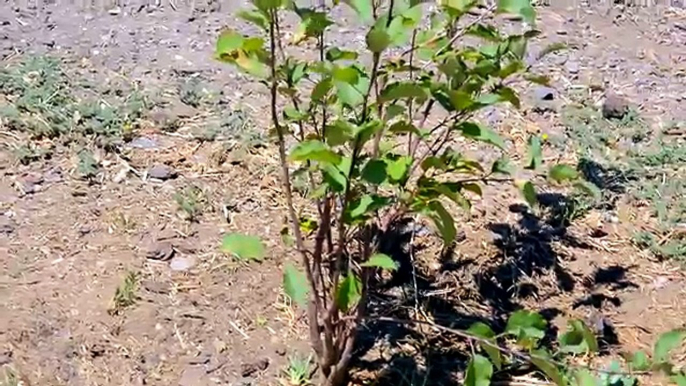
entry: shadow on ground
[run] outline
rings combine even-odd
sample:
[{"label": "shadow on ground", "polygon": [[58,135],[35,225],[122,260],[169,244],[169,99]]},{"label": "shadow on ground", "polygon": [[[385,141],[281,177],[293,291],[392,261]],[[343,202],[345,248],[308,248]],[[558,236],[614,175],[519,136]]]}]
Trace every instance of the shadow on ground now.
[{"label": "shadow on ground", "polygon": [[[434,275],[424,275],[419,261],[413,271],[412,256],[409,252],[413,234],[422,230],[420,225],[407,220],[400,222],[387,233],[379,236],[379,250],[397,259],[400,267],[396,274],[372,296],[369,313],[373,316],[388,316],[405,320],[413,319],[416,306],[424,310],[435,323],[455,329],[467,329],[475,322],[480,321],[490,325],[496,333],[502,332],[509,316],[515,311],[524,307],[523,303],[551,290],[560,293],[570,293],[579,298],[573,306],[600,308],[607,302],[619,306],[620,299],[592,293],[599,287],[625,288],[634,285],[626,279],[627,267],[613,267],[600,269],[590,277],[579,279],[562,265],[564,257],[557,254],[553,243],[569,248],[590,249],[589,245],[568,234],[568,222],[560,221],[559,210],[569,203],[569,197],[557,194],[544,194],[539,197],[544,218],[535,215],[526,206],[512,205],[508,209],[519,216],[517,223],[490,223],[487,228],[492,232],[495,254],[481,264],[467,259],[452,261],[452,247],[440,253],[439,268]],[[451,334],[431,332],[428,328],[421,331],[412,326],[386,322],[369,322],[360,333],[355,375],[366,378],[357,383],[405,385],[457,385],[461,382],[456,376],[465,370],[470,350],[467,342]],[[612,326],[605,318],[590,322],[604,348],[617,343],[617,338]],[[536,310],[548,320],[555,318],[561,311],[556,308]],[[558,332],[551,324],[543,344],[553,344]],[[424,246],[416,241],[412,248],[415,257]],[[541,277],[550,278],[543,281],[532,279]],[[445,278],[458,278],[450,281]]]}]

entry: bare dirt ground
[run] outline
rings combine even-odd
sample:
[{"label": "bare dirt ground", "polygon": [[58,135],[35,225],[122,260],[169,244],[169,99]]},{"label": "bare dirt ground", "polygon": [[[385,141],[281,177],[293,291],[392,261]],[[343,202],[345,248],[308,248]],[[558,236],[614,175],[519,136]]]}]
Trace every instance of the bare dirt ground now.
[{"label": "bare dirt ground", "polygon": [[[242,26],[231,13],[238,8],[208,2],[190,10],[186,4],[128,5],[97,11],[75,5],[49,4],[41,8],[19,7],[0,3],[0,54],[3,69],[18,68],[27,57],[48,54],[58,59],[70,89],[81,103],[90,99],[102,104],[142,102],[147,107],[119,114],[136,129],[130,142],[114,144],[118,152],[104,152],[102,144],[64,140],[30,140],[27,133],[11,129],[5,116],[0,127],[0,361],[0,383],[34,385],[277,385],[290,358],[309,356],[303,313],[290,307],[280,288],[283,263],[295,259],[282,242],[283,208],[274,149],[265,139],[265,95],[261,87],[211,59],[215,38],[223,26]],[[398,284],[377,295],[397,305],[389,313],[422,308],[422,316],[448,326],[465,327],[477,319],[499,326],[511,311],[524,307],[542,312],[558,328],[570,317],[582,317],[597,327],[609,355],[650,348],[660,332],[683,326],[686,319],[686,278],[680,264],[686,256],[686,205],[683,200],[686,125],[686,14],[683,9],[648,9],[596,6],[570,8],[554,5],[540,8],[539,21],[543,33],[533,51],[555,41],[568,42],[570,50],[549,57],[533,68],[550,73],[555,83],[549,98],[542,89],[522,88],[526,103],[521,111],[495,110],[486,118],[519,149],[528,133],[548,133],[547,159],[593,159],[598,184],[604,189],[604,203],[586,209],[568,227],[554,207],[533,215],[516,210],[523,200],[511,189],[494,185],[468,215],[460,215],[464,236],[451,255],[439,257],[433,232],[421,226],[414,241],[419,270],[416,294],[410,281],[399,277]],[[353,384],[457,384],[465,356],[464,346],[441,333],[374,326],[379,333],[360,347]],[[221,235],[230,231],[258,234],[268,243],[268,257],[264,262],[240,263],[218,252]],[[623,95],[640,117],[613,124],[597,117],[605,91]],[[363,45],[363,37],[342,13],[335,41]],[[0,107],[17,102],[8,92],[0,92]],[[127,289],[126,277],[137,284]]]}]

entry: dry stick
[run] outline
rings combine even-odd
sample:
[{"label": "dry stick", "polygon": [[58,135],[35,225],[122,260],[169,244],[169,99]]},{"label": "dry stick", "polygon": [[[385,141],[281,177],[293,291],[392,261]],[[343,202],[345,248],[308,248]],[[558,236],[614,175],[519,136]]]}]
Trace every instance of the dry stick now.
[{"label": "dry stick", "polygon": [[277,101],[278,89],[276,69],[276,44],[275,29],[278,22],[276,15],[276,11],[271,11],[270,29],[270,44],[271,58],[270,62],[271,72],[271,85],[270,89],[271,99],[270,103],[272,122],[277,132],[279,147],[279,153],[282,170],[282,183],[286,197],[287,208],[291,223],[291,227],[296,241],[296,246],[302,257],[302,261],[305,266],[307,276],[312,292],[310,301],[308,307],[308,317],[310,320],[310,336],[314,350],[319,356],[322,352],[322,344],[318,326],[319,325],[317,317],[319,306],[319,301],[316,295],[316,286],[310,266],[309,259],[307,255],[294,206],[285,146],[285,137],[283,129],[279,122],[277,111]]},{"label": "dry stick", "polygon": [[[387,317],[374,317],[372,318],[365,318],[365,321],[375,321],[393,323],[407,325],[415,325],[419,324],[426,325],[433,327],[440,331],[450,333],[462,338],[493,348],[503,353],[511,355],[520,359],[531,364],[534,360],[540,360],[562,367],[568,366],[569,364],[546,357],[534,354],[527,354],[514,350],[502,347],[495,343],[491,340],[472,335],[464,331],[443,326],[430,321],[410,320]],[[573,367],[581,368],[600,373],[624,375],[640,375],[651,374],[651,371],[639,371],[627,372],[607,370],[584,365],[576,365]]]}]

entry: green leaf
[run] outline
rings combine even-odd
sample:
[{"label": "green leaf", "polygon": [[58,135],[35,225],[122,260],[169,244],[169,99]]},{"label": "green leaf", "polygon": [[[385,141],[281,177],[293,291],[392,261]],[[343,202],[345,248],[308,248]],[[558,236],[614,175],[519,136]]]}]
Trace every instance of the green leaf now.
[{"label": "green leaf", "polygon": [[525,169],[536,170],[541,166],[543,160],[541,140],[538,136],[530,136],[528,143],[528,151],[526,164]]},{"label": "green leaf", "polygon": [[267,78],[269,75],[269,69],[267,65],[261,61],[259,59],[255,54],[248,54],[242,51],[239,51],[234,61],[236,65],[249,74],[259,78]]},{"label": "green leaf", "polygon": [[497,174],[511,175],[514,174],[515,170],[508,156],[503,155],[493,163],[491,170],[492,173]]},{"label": "green leaf", "polygon": [[321,102],[326,96],[332,88],[333,86],[332,80],[329,78],[324,78],[318,82],[314,87],[311,94],[311,99],[314,101]]},{"label": "green leaf", "polygon": [[480,141],[491,144],[501,149],[505,149],[505,144],[502,138],[495,132],[481,125],[475,123],[469,122],[464,122],[458,126],[457,129],[460,130],[465,137]]},{"label": "green leaf", "polygon": [[429,203],[427,207],[429,211],[428,216],[432,219],[443,239],[445,245],[448,246],[452,244],[456,238],[457,232],[455,226],[453,217],[450,214],[440,202],[434,200]]},{"label": "green leaf", "polygon": [[465,386],[489,386],[491,382],[490,381],[493,374],[493,366],[487,358],[477,354],[472,356],[468,365],[465,377]]},{"label": "green leaf", "polygon": [[574,183],[574,187],[584,193],[590,196],[595,199],[599,199],[602,197],[602,193],[600,189],[594,184],[588,181],[584,180],[579,180]]},{"label": "green leaf", "polygon": [[283,279],[283,285],[284,291],[297,305],[303,306],[306,304],[309,288],[305,275],[301,272],[292,264],[288,263],[284,268]]},{"label": "green leaf", "polygon": [[461,15],[465,13],[475,6],[477,2],[476,0],[440,0],[439,3],[442,6],[448,9],[457,13],[457,15]]},{"label": "green leaf", "polygon": [[342,312],[346,312],[355,306],[358,302],[361,296],[362,290],[362,283],[352,271],[349,271],[342,282],[341,281],[336,290],[336,297],[335,295],[336,304]]},{"label": "green leaf", "polygon": [[516,337],[519,341],[528,340],[535,340],[542,339],[545,335],[545,331],[547,323],[541,315],[537,313],[524,310],[518,310],[509,317],[506,327],[505,332]]},{"label": "green leaf", "polygon": [[261,28],[262,30],[267,31],[269,27],[269,23],[268,19],[265,14],[257,10],[242,10],[238,12],[238,17],[239,17]]},{"label": "green leaf", "polygon": [[548,76],[544,75],[529,74],[525,74],[524,77],[527,80],[533,83],[545,86],[550,86],[550,79]]},{"label": "green leaf", "polygon": [[502,101],[506,101],[512,104],[515,108],[519,109],[521,107],[521,103],[516,91],[509,87],[499,87],[496,91]]},{"label": "green leaf", "polygon": [[283,0],[253,0],[253,4],[257,7],[256,8],[265,13],[269,13],[270,11],[275,10],[286,4]]},{"label": "green leaf", "polygon": [[235,233],[224,235],[221,246],[221,251],[227,254],[230,254],[241,260],[254,260],[261,261],[264,257],[265,249],[259,237],[239,234]]},{"label": "green leaf", "polygon": [[686,374],[682,373],[681,373],[674,375],[669,379],[673,382],[678,386],[686,386]]},{"label": "green leaf", "polygon": [[428,93],[423,87],[418,84],[409,82],[396,82],[388,85],[381,91],[379,99],[382,102],[394,101],[400,99],[413,99],[424,100],[428,97]]},{"label": "green leaf", "polygon": [[568,331],[561,335],[559,339],[561,352],[577,354],[597,352],[598,350],[598,344],[596,338],[589,328],[584,323],[579,320],[571,320],[568,325],[569,326]]},{"label": "green leaf", "polygon": [[412,162],[412,157],[408,156],[404,156],[388,162],[386,171],[391,180],[396,182],[401,181],[405,179],[408,172],[409,172],[409,168]]},{"label": "green leaf", "polygon": [[568,165],[562,164],[558,164],[551,167],[548,174],[549,178],[556,182],[561,183],[566,181],[570,181],[575,180],[579,177],[579,172],[574,168]]},{"label": "green leaf", "polygon": [[377,54],[383,52],[391,43],[391,37],[388,33],[387,29],[383,26],[377,23],[378,24],[371,28],[366,37],[367,48],[372,52]]},{"label": "green leaf", "polygon": [[351,107],[355,107],[362,104],[364,101],[364,94],[357,88],[349,83],[340,81],[333,81],[334,85],[336,89],[336,94],[338,98],[342,103],[347,105]]},{"label": "green leaf", "polygon": [[533,184],[529,181],[518,181],[514,184],[516,184],[520,190],[525,200],[530,207],[535,207],[538,202],[537,195]]},{"label": "green leaf", "polygon": [[373,9],[372,0],[344,0],[344,2],[353,8],[356,12],[360,18],[362,22],[366,23],[373,20]]},{"label": "green leaf", "polygon": [[575,383],[574,386],[598,386],[598,381],[588,369],[579,369],[575,371],[574,376]]},{"label": "green leaf", "polygon": [[[496,345],[495,334],[491,328],[487,325],[481,322],[477,322],[472,324],[467,332],[472,335],[489,341]],[[503,361],[501,353],[498,349],[489,344],[479,343],[479,345],[488,355],[490,359],[497,369],[501,369]]]},{"label": "green leaf", "polygon": [[676,329],[662,334],[659,338],[654,347],[653,358],[655,363],[660,363],[667,362],[669,359],[670,352],[681,345],[686,337],[686,329]]},{"label": "green leaf", "polygon": [[566,44],[562,42],[555,42],[548,45],[538,54],[536,59],[539,60],[552,53],[567,49],[567,44]]},{"label": "green leaf", "polygon": [[389,198],[376,195],[367,194],[352,202],[349,206],[349,220],[355,220],[366,217],[385,206],[390,202]]},{"label": "green leaf", "polygon": [[326,52],[326,60],[333,62],[340,60],[357,60],[358,56],[357,52],[350,51],[346,51],[342,50],[337,47],[333,47]]},{"label": "green leaf", "polygon": [[383,160],[369,160],[365,165],[361,173],[361,177],[368,182],[373,183],[371,184],[379,185],[386,181],[387,177],[386,164]]},{"label": "green leaf", "polygon": [[369,258],[367,262],[360,265],[363,267],[369,267],[385,269],[389,270],[394,271],[398,269],[398,265],[392,258],[387,255],[381,253],[377,253]]},{"label": "green leaf", "polygon": [[231,60],[234,53],[243,47],[244,37],[236,32],[231,30],[226,30],[221,32],[216,43],[215,52],[216,56],[221,60]]},{"label": "green leaf", "polygon": [[497,13],[507,13],[519,16],[526,22],[531,25],[535,25],[536,16],[534,8],[531,3],[531,0],[497,0]]},{"label": "green leaf", "polygon": [[293,38],[293,42],[297,44],[307,39],[317,37],[327,29],[330,26],[334,24],[334,22],[328,18],[326,14],[322,12],[306,11],[302,16],[302,20]]},{"label": "green leaf", "polygon": [[533,350],[531,353],[531,362],[539,369],[558,386],[567,386],[567,381],[556,365],[552,361],[550,354],[544,350]]},{"label": "green leaf", "polygon": [[338,164],[341,160],[341,156],[332,151],[326,144],[318,140],[306,140],[306,141],[298,143],[292,151],[289,156],[291,160],[300,162],[309,161],[319,162],[321,163]]},{"label": "green leaf", "polygon": [[645,352],[641,351],[633,353],[630,364],[633,371],[645,371],[649,369],[651,365],[650,364],[650,360]]}]

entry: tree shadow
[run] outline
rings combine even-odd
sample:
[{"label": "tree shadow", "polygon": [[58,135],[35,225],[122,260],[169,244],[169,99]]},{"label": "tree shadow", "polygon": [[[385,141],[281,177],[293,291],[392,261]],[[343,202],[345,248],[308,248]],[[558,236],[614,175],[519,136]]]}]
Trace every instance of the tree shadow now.
[{"label": "tree shadow", "polygon": [[[453,245],[444,249],[435,263],[439,265],[435,275],[423,275],[417,272],[415,257],[425,246],[412,235],[424,230],[410,219],[404,219],[395,224],[385,233],[376,235],[380,252],[391,256],[397,261],[399,268],[390,278],[382,282],[370,296],[368,304],[369,322],[361,326],[354,364],[356,377],[367,376],[372,380],[371,384],[416,385],[459,385],[456,375],[465,370],[470,352],[469,343],[452,334],[438,333],[428,328],[421,332],[413,325],[374,320],[378,315],[402,320],[416,319],[415,309],[425,312],[423,316],[442,326],[465,331],[475,322],[487,323],[497,334],[504,331],[508,317],[522,307],[522,302],[545,292],[536,278],[546,276],[559,292],[569,293],[576,290],[591,292],[594,286],[613,286],[620,289],[631,286],[622,267],[612,267],[598,270],[591,279],[579,282],[563,263],[565,257],[557,254],[553,244],[584,249],[593,248],[568,232],[569,222],[561,221],[557,213],[567,205],[568,197],[558,194],[543,194],[538,197],[541,209],[535,212],[522,205],[509,206],[509,212],[517,214],[515,223],[496,222],[487,225],[496,253],[484,264],[468,259],[452,260],[452,254],[459,246]],[[605,320],[597,323],[597,332],[604,347],[616,343],[616,335],[610,323]],[[619,301],[609,296],[605,298],[591,294],[575,303],[576,308]],[[551,323],[542,344],[554,344],[558,335],[557,329]],[[549,322],[561,313],[558,308],[536,309]],[[466,305],[461,296],[475,297],[477,306]],[[474,288],[467,294],[456,294],[464,287]],[[411,249],[410,240],[416,240]]]}]

